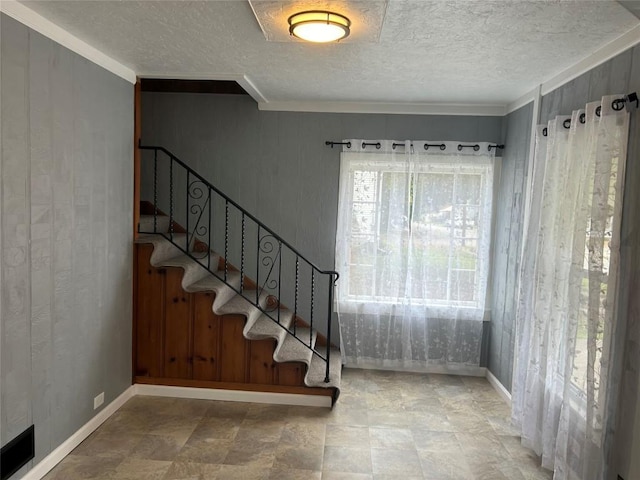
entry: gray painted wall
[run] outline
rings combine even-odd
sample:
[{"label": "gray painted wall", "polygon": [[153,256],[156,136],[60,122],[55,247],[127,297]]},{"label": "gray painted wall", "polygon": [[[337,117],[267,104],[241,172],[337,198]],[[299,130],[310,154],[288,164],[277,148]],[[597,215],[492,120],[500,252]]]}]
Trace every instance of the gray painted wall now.
[{"label": "gray painted wall", "polygon": [[495,225],[493,245],[491,308],[491,320],[489,327],[488,368],[508,390],[510,390],[513,367],[515,332],[515,317],[517,304],[519,263],[522,245],[525,195],[533,111],[533,102],[506,116],[504,136],[505,148],[502,155],[502,166],[495,210]]},{"label": "gray painted wall", "polygon": [[[92,399],[104,390],[106,406],[131,384],[133,86],[6,16],[1,15],[1,187],[0,224],[1,274],[1,388],[0,439],[3,446],[33,422],[35,426],[36,464],[96,414]],[[30,464],[12,479],[21,477]]]},{"label": "gray painted wall", "polygon": [[[272,112],[258,110],[255,102],[249,96],[231,95],[143,93],[142,102],[143,143],[161,145],[168,149],[271,228],[322,269],[333,269],[337,212],[340,148],[325,147],[325,140],[339,141],[346,138],[383,139],[418,139],[498,142],[502,135],[502,117],[480,117]],[[153,157],[146,154],[143,160],[143,182],[147,181],[147,189],[143,188],[143,200],[152,200],[148,187],[151,172],[147,169]],[[319,328],[324,328],[326,315],[319,314]],[[324,305],[324,299],[316,300],[317,304]]]}]

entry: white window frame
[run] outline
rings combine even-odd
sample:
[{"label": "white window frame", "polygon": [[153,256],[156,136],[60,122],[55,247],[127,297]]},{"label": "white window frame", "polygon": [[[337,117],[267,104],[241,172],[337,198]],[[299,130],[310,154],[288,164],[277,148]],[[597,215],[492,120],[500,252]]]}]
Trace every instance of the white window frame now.
[{"label": "white window frame", "polygon": [[[420,156],[414,161],[411,175],[427,173],[454,175],[454,192],[451,196],[455,196],[455,186],[460,175],[472,174],[481,176],[481,204],[485,201],[489,202],[489,212],[479,219],[480,227],[476,237],[465,237],[478,241],[478,251],[475,260],[474,301],[451,300],[450,290],[453,272],[458,270],[450,263],[447,269],[447,299],[430,299],[411,297],[406,299],[411,306],[433,308],[452,316],[461,310],[483,310],[480,315],[484,315],[485,305],[488,293],[488,282],[491,259],[491,247],[481,250],[481,240],[487,235],[486,245],[490,245],[490,241],[493,231],[493,207],[495,199],[494,180],[497,167],[494,163],[479,162],[477,157],[470,156],[466,162],[460,162],[460,157],[454,157],[458,161],[453,164],[450,156],[433,154],[428,156]],[[381,295],[375,296],[375,285],[371,295],[354,294],[350,292],[350,274],[349,267],[358,263],[349,263],[348,266],[341,265],[341,280],[339,284],[338,300],[344,305],[349,303],[355,307],[360,304],[371,304],[392,306],[397,303],[395,298]],[[349,184],[346,188],[349,205],[354,206],[354,192],[353,177],[355,171],[373,171],[380,173],[406,172],[406,167],[404,163],[392,160],[390,153],[387,158],[377,159],[376,168],[364,166],[371,163],[367,160],[350,160],[348,167]],[[380,189],[383,176],[376,177],[376,209],[375,231],[371,234],[377,249],[380,236]],[[350,226],[348,232],[343,232],[347,249],[354,235],[352,227],[353,206],[346,212],[346,225]],[[451,225],[449,232],[450,237],[455,235],[455,226]],[[376,277],[376,265],[371,265],[374,282]],[[477,207],[481,216],[483,215],[481,205],[470,205]],[[411,176],[414,186],[417,179]],[[452,214],[456,205],[452,202]],[[448,247],[454,248],[451,240]],[[376,155],[380,157],[385,157],[384,153]],[[460,170],[468,168],[468,172]]]}]

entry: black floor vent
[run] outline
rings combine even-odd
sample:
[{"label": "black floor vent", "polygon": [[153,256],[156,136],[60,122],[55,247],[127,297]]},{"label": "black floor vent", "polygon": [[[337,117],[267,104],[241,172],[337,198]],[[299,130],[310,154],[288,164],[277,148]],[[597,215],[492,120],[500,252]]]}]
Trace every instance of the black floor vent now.
[{"label": "black floor vent", "polygon": [[15,438],[2,447],[0,454],[0,480],[5,480],[11,477],[17,471],[34,457],[35,453],[34,434],[34,426],[32,425]]}]

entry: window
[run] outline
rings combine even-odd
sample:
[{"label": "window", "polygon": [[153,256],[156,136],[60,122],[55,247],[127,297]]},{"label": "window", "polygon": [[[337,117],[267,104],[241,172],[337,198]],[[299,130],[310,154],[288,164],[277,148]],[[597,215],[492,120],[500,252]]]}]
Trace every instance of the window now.
[{"label": "window", "polygon": [[343,278],[339,284],[339,301],[401,304],[476,310],[482,315],[486,294],[491,216],[493,165],[490,158],[481,156],[366,153],[343,153],[342,160],[340,214],[338,233],[338,264]]},{"label": "window", "polygon": [[[615,299],[609,295],[609,286],[612,279],[609,275],[611,259],[611,246],[613,226],[615,224],[614,213],[616,209],[616,199],[618,176],[618,166],[620,159],[613,155],[608,166],[610,170],[607,176],[608,184],[601,185],[599,196],[606,201],[603,208],[596,212],[598,218],[588,215],[586,233],[584,237],[584,250],[578,304],[576,341],[571,378],[572,386],[578,397],[583,400],[587,397],[587,382],[593,382],[593,401],[598,405],[601,401],[600,377],[603,366],[602,361],[603,351],[609,350],[611,319],[614,315]],[[592,359],[589,359],[589,348],[592,348]]]}]

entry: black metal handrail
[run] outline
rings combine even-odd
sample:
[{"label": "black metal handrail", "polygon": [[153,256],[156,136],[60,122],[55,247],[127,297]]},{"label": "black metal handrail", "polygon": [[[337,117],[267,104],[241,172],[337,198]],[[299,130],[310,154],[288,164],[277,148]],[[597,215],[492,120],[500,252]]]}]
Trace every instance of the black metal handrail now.
[{"label": "black metal handrail", "polygon": [[[325,382],[329,382],[333,289],[339,277],[338,271],[321,269],[249,212],[162,146],[144,146],[139,144],[139,149],[153,151],[153,191],[154,221],[153,232],[143,232],[163,235],[176,247],[258,309],[309,349],[326,363]],[[324,275],[329,277],[329,287],[327,293],[327,322],[326,329],[327,349],[324,355],[318,352],[313,344],[314,320],[317,275]],[[281,324],[283,257],[285,252],[296,260],[291,266],[295,272],[295,280],[292,286],[293,306],[292,329]],[[299,312],[301,267],[305,263],[310,269],[310,300],[307,305],[310,314],[309,323],[309,344],[296,334],[296,319]],[[233,232],[230,226],[230,206],[236,209],[240,216],[240,256],[239,260],[240,288],[235,287],[229,280],[230,236]],[[168,158],[169,235],[158,232],[159,200],[164,200],[166,191],[159,188],[158,152],[164,153]],[[215,202],[223,200],[224,218],[224,244],[220,246],[224,251],[224,272],[219,276],[217,266],[211,266],[211,258],[214,251],[212,232],[215,228]],[[247,240],[247,219],[254,223],[257,230],[255,256],[256,293],[254,299],[245,295],[245,275],[247,271]],[[176,174],[175,166],[181,167],[187,180],[183,183],[186,208],[176,215],[174,198],[181,185],[173,185]],[[174,223],[184,219],[186,234],[185,248],[174,240]],[[193,252],[189,246],[197,240],[206,246],[206,251]],[[266,306],[260,304],[261,295],[266,293]],[[261,265],[267,269],[266,274],[260,270]],[[204,253],[207,264],[202,263]],[[261,274],[265,280],[261,286]],[[190,221],[194,216],[195,224]]]}]

